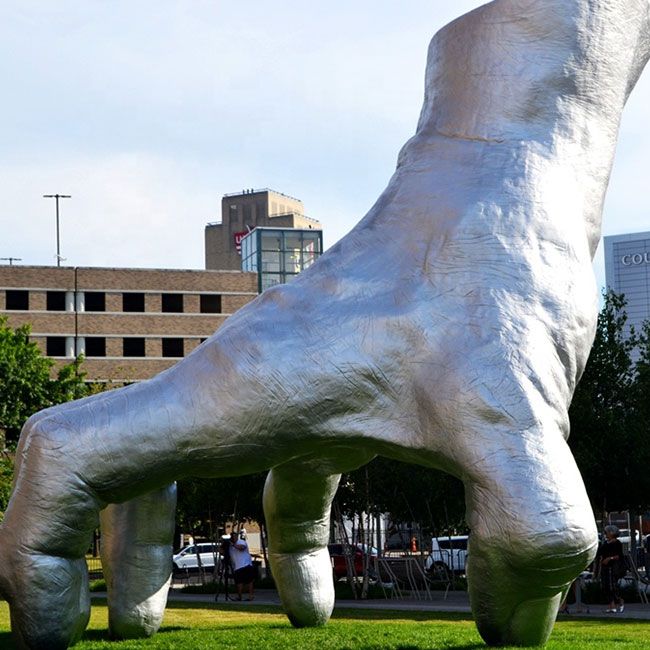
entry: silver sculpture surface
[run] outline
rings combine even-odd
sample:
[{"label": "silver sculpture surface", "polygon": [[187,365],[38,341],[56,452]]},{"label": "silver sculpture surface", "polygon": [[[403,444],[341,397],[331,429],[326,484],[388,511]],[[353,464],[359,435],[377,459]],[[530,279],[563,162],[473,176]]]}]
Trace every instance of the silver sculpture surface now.
[{"label": "silver sculpture surface", "polygon": [[292,283],[272,289],[231,317],[213,337],[176,366],[148,381],[41,412],[27,421],[18,447],[15,489],[0,532],[0,588],[11,604],[13,630],[21,648],[54,650],[67,647],[81,636],[90,614],[84,553],[101,512],[113,636],[150,635],[161,623],[170,571],[174,494],[168,483],[180,477],[244,474],[271,468],[263,499],[270,532],[270,559],[285,610],[295,626],[319,625],[329,620],[334,598],[327,544],[330,505],[341,472],[361,466],[377,454],[448,471],[464,481],[471,532],[469,574],[471,604],[481,636],[490,644],[541,644],[548,638],[563,593],[595,553],[596,529],[582,481],[567,445],[569,403],[593,342],[597,313],[597,289],[590,263],[600,237],[601,209],[612,163],[621,110],[649,56],[649,0],[496,0],[452,22],[434,37],[429,51],[425,100],[416,135],[404,146],[389,186],[355,229]]}]

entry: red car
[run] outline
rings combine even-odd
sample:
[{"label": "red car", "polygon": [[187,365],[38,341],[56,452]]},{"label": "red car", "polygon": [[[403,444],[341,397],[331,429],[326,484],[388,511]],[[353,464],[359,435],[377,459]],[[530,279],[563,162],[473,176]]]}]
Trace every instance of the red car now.
[{"label": "red car", "polygon": [[[332,562],[335,579],[339,579],[348,576],[346,557],[346,552],[353,560],[354,571],[357,576],[362,576],[363,572],[364,556],[367,552],[364,545],[358,544],[354,546],[341,544],[329,544],[328,549]],[[369,574],[372,576],[374,572],[374,566],[371,560],[369,562]],[[372,548],[370,552],[371,557],[376,557],[377,553],[376,549]]]}]

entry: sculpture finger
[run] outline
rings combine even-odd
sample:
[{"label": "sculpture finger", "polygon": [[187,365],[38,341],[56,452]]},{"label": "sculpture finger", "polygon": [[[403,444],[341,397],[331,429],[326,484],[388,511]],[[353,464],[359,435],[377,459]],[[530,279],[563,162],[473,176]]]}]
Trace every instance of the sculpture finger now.
[{"label": "sculpture finger", "polygon": [[541,645],[548,639],[561,601],[571,583],[593,558],[597,542],[594,519],[582,480],[566,442],[558,431],[545,436],[539,431],[528,431],[516,436],[510,435],[483,447],[481,467],[474,469],[472,478],[466,482],[467,520],[471,530],[469,547],[468,576],[471,605],[480,634],[490,645]]},{"label": "sculpture finger", "polygon": [[[334,604],[334,591],[332,567],[327,545],[330,531],[330,508],[341,476],[337,471],[344,471],[349,468],[322,458],[309,461],[303,460],[276,467],[269,473],[264,492],[264,509],[269,537],[269,559],[272,571],[285,612],[293,625],[297,627],[317,626],[325,624],[330,618]],[[355,467],[368,461],[371,456],[355,454],[357,461]],[[349,453],[342,453],[341,457],[349,462]]]},{"label": "sculpture finger", "polygon": [[[250,452],[259,446],[238,433],[241,413],[233,415],[223,403],[217,403],[208,381],[201,382],[202,367],[180,364],[171,371],[153,380],[43,411],[25,424],[17,452],[15,488],[0,530],[0,549],[11,549],[11,556],[0,565],[0,586],[11,606],[13,630],[21,646],[31,650],[67,648],[81,636],[90,614],[85,556],[101,510],[111,503],[119,503],[162,488],[176,477],[188,475],[225,475],[235,464],[244,473],[264,470],[276,459],[272,450],[267,458]],[[124,631],[129,609],[135,604],[129,602],[125,611],[112,615],[116,635],[136,633]],[[109,562],[110,568],[118,571],[113,582],[117,594],[127,587],[119,582],[128,567]],[[159,566],[156,579],[162,588],[164,571]],[[129,520],[129,507],[115,509]],[[222,382],[218,371],[211,368],[214,381]],[[286,451],[280,448],[276,454],[281,458]],[[151,610],[140,621],[145,625]],[[139,528],[136,537],[147,529]],[[132,592],[136,598],[144,592]],[[155,543],[163,545],[162,537]]]},{"label": "sculpture finger", "polygon": [[174,528],[176,499],[176,486],[175,484],[147,494],[121,504],[108,505],[100,514],[102,564],[108,592],[109,628],[112,637],[121,639],[150,636],[159,629],[165,609],[172,570],[172,548]]},{"label": "sculpture finger", "polygon": [[11,606],[11,626],[16,647],[22,650],[64,650],[79,641],[90,618],[90,600],[88,588],[88,573],[85,559],[69,559],[64,557],[43,555],[36,553],[28,558],[17,558],[13,552],[9,560],[17,565],[5,573],[3,592]]},{"label": "sculpture finger", "polygon": [[[22,478],[17,461],[15,488],[0,530],[0,562],[1,590],[10,604],[11,624],[17,646],[22,649],[35,650],[63,650],[80,639],[89,619],[90,609],[87,566],[84,555],[89,545],[92,530],[96,527],[99,504],[90,494],[84,494],[78,476],[67,476],[65,481],[51,472],[57,452],[54,445],[44,450],[35,463],[23,464]],[[73,520],[83,529],[85,534],[80,534],[68,525]],[[23,489],[25,484],[36,486],[35,492]],[[35,417],[27,430],[36,422]]]}]

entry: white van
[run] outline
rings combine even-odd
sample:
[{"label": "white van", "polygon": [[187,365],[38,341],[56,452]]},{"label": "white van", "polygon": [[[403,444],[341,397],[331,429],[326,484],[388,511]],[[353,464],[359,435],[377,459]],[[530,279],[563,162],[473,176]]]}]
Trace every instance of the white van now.
[{"label": "white van", "polygon": [[469,537],[466,535],[459,535],[455,536],[450,536],[436,537],[432,538],[432,551],[425,563],[425,569],[429,572],[434,572],[438,568],[443,569],[448,573],[461,574],[465,574],[468,554],[468,543]]},{"label": "white van", "polygon": [[173,566],[174,570],[185,569],[198,569],[199,565],[199,556],[201,565],[204,569],[212,569],[220,558],[219,549],[219,545],[212,543],[199,543],[184,547],[179,553],[173,556]]}]

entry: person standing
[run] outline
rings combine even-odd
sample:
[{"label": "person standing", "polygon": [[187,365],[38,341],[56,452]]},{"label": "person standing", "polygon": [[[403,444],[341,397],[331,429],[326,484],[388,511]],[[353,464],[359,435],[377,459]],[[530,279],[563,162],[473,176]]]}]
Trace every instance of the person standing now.
[{"label": "person standing", "polygon": [[231,542],[230,555],[232,564],[234,568],[234,579],[238,595],[237,600],[242,600],[243,587],[247,585],[249,596],[248,600],[252,601],[254,598],[254,581],[255,573],[249,549],[245,537],[245,531],[241,535],[234,531],[231,534]]},{"label": "person standing", "polygon": [[624,572],[624,552],[622,544],[618,539],[619,533],[619,528],[613,525],[609,525],[604,528],[605,538],[598,549],[597,560],[600,560],[600,573],[601,583],[604,592],[609,603],[607,613],[624,612],[624,602],[620,595],[618,583]]}]

